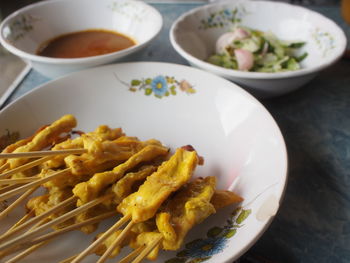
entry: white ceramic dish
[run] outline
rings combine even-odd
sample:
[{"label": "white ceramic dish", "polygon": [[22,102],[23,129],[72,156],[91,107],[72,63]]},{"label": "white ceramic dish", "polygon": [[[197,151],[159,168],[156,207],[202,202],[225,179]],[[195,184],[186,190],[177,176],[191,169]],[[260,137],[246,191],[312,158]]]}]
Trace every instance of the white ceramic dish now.
[{"label": "white ceramic dish", "polygon": [[[32,4],[17,11],[8,17],[1,23],[0,30],[0,41],[3,46],[11,52],[27,61],[29,61],[36,70],[51,78],[60,76],[70,72],[115,61],[127,55],[135,52],[146,46],[159,32],[162,26],[162,18],[159,12],[149,5],[141,1],[127,0],[51,0]],[[108,54],[90,57],[69,59],[61,58],[54,58],[39,56],[35,54],[42,43],[48,40],[63,34],[80,31],[87,29],[103,29],[115,31],[127,35],[136,41],[136,45],[126,49]]]},{"label": "white ceramic dish", "polygon": [[[230,262],[236,259],[255,243],[272,221],[282,199],[287,180],[287,155],[284,140],[277,125],[269,113],[256,99],[233,83],[209,73],[186,66],[162,63],[140,62],[104,66],[75,73],[45,84],[12,103],[0,112],[0,135],[19,130],[21,136],[27,136],[42,125],[49,123],[67,113],[74,114],[78,120],[78,129],[88,131],[103,123],[115,127],[122,127],[126,134],[144,139],[156,138],[173,149],[191,143],[205,160],[205,164],[196,170],[195,176],[217,176],[219,188],[233,190],[246,199],[238,213],[233,216],[234,207],[229,207],[208,218],[189,233],[180,254],[173,252],[162,252],[156,262],[162,262],[175,257],[183,262],[201,258],[208,258],[207,263]],[[29,256],[23,262],[47,263],[61,260],[79,252],[91,242],[96,233],[87,236],[79,231],[67,235]],[[8,218],[0,226],[1,232],[24,213],[22,208]],[[90,256],[90,262],[96,262],[96,256]],[[107,262],[117,262],[115,258]],[[234,224],[230,226],[227,220]],[[124,254],[130,251],[125,249]]]},{"label": "white ceramic dish", "polygon": [[[176,51],[192,65],[224,77],[241,85],[254,95],[260,98],[272,97],[288,93],[300,87],[315,77],[317,73],[336,62],[342,55],[346,47],[346,38],[342,30],[332,21],[324,16],[305,8],[275,1],[258,1],[236,0],[227,2],[221,2],[197,8],[184,14],[175,21],[170,30],[170,36],[171,42]],[[301,53],[307,51],[308,57],[301,62],[302,70],[276,73],[267,73],[249,72],[227,69],[206,62],[207,57],[215,53],[215,44],[220,35],[228,31],[237,24],[263,31],[270,31],[282,40],[303,41],[307,42]]]}]

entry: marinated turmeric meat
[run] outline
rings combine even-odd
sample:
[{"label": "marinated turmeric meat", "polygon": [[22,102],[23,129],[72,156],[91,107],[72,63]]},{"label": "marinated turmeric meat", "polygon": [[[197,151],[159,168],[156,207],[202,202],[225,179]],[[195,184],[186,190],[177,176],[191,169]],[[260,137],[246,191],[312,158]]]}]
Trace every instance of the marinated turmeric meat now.
[{"label": "marinated turmeric meat", "polygon": [[162,212],[157,214],[156,221],[158,229],[164,236],[163,247],[166,250],[175,250],[179,249],[183,242],[183,240],[190,229],[195,225],[201,222],[210,215],[216,212],[215,207],[209,202],[214,194],[216,185],[216,177],[206,177],[205,179],[199,178],[188,184],[171,199],[166,205]]},{"label": "marinated turmeric meat", "polygon": [[[65,115],[59,119],[36,134],[30,142],[17,148],[13,151],[14,153],[36,151],[44,149],[52,145],[52,144],[62,133],[66,133],[71,131],[77,124],[75,117],[72,115]],[[16,158],[12,159],[8,159],[7,161],[10,165],[10,169],[13,169],[27,162],[28,158]]]},{"label": "marinated turmeric meat", "polygon": [[[158,232],[145,232],[141,233],[135,238],[131,241],[129,245],[134,249],[136,249],[141,246],[146,246],[152,242],[160,237],[162,237],[162,234]],[[159,252],[159,251],[162,247],[162,244],[160,243],[156,245],[154,249],[152,249],[150,253],[147,255],[147,259],[152,260],[153,260],[157,259]]]},{"label": "marinated turmeric meat", "polygon": [[[34,210],[36,216],[37,216],[45,212],[51,208],[58,205],[63,201],[72,196],[72,190],[67,188],[66,189],[62,189],[55,187],[50,189],[49,189],[48,193],[40,196],[33,197],[28,201],[26,206],[28,211]],[[46,219],[51,220],[55,218],[68,212],[74,208],[74,206],[68,206],[57,213],[52,214]],[[56,229],[64,227],[74,223],[74,219],[70,219],[54,227]]]},{"label": "marinated turmeric meat", "polygon": [[[156,170],[156,166],[152,166],[148,165],[150,166],[141,167],[139,171],[133,172],[128,173],[107,190],[106,193],[113,193],[113,198],[108,199],[99,205],[92,208],[79,214],[75,219],[75,223],[79,223],[103,213],[116,210],[115,208],[123,199],[134,191],[133,189],[144,181],[146,177]],[[81,228],[80,230],[85,233],[90,233],[96,230],[98,223],[93,225],[89,225]],[[78,206],[83,204],[79,199]]]},{"label": "marinated turmeric meat", "polygon": [[243,198],[233,192],[226,190],[216,190],[210,202],[212,203],[216,210],[218,210],[229,205],[242,202],[243,200]]},{"label": "marinated turmeric meat", "polygon": [[[107,249],[112,245],[115,239],[119,236],[122,231],[123,230],[117,230],[117,231],[113,233],[100,245],[95,249],[95,254],[101,256],[102,256]],[[121,244],[116,247],[113,251],[110,256],[111,259],[119,254],[121,249],[126,246],[130,243],[132,238],[133,238],[134,234],[133,232],[130,232],[127,236],[122,242]],[[99,238],[103,233],[101,233],[95,238]]]},{"label": "marinated turmeric meat", "polygon": [[[105,125],[101,125],[93,131],[82,135],[76,138],[72,139],[68,139],[60,143],[55,145],[51,150],[63,150],[68,149],[89,148],[89,143],[94,142],[112,141],[117,139],[124,135],[121,128],[112,129]],[[49,161],[44,164],[43,168],[58,168],[64,165],[64,158],[67,156],[62,155],[58,155],[53,158]]]},{"label": "marinated turmeric meat", "polygon": [[125,215],[131,214],[133,223],[141,222],[153,217],[163,202],[168,198],[170,194],[176,191],[190,179],[198,162],[196,151],[188,151],[179,147],[171,158],[160,166],[156,172],[149,176],[146,180],[140,187],[138,191],[130,195],[124,199],[117,209],[121,213]]},{"label": "marinated turmeric meat", "polygon": [[[89,151],[79,156],[75,155],[69,155],[64,159],[66,166],[71,168],[71,172],[76,175],[87,174],[91,174],[99,172],[115,166],[119,163],[124,162],[128,159],[133,155],[145,147],[145,143],[138,140],[121,140],[117,139],[113,141],[97,141],[91,142],[88,146]],[[113,165],[110,167],[103,167],[103,170],[99,169],[99,166],[109,162]],[[114,160],[114,165],[110,162]]]},{"label": "marinated turmeric meat", "polygon": [[117,182],[111,187],[111,192],[113,192],[113,204],[117,205],[118,204],[122,202],[122,200],[133,192],[133,188],[138,182],[142,182],[150,175],[154,172],[155,172],[157,167],[155,166],[147,165],[149,166],[142,167],[139,171],[135,172],[132,172],[128,173]]},{"label": "marinated turmeric meat", "polygon": [[166,156],[168,153],[168,148],[161,146],[159,142],[150,142],[146,141],[145,144],[146,145],[143,149],[131,156],[128,160],[121,164],[117,166],[111,171],[103,172],[94,174],[87,182],[80,183],[75,186],[73,190],[74,195],[79,198],[79,204],[88,202],[96,198],[109,186],[110,186],[125,175],[125,173],[141,164],[141,163],[154,160],[157,157],[162,156]]},{"label": "marinated turmeric meat", "polygon": [[[78,183],[89,180],[94,174],[110,169],[124,162],[137,152],[141,150],[145,146],[144,142],[133,139],[127,140],[121,138],[111,141],[98,141],[92,144],[98,149],[90,147],[91,151],[78,156],[74,155],[70,155],[65,158],[66,167],[71,168],[69,173],[64,177],[60,177],[44,184],[45,187],[51,187],[52,185],[60,187],[70,186],[74,187]],[[44,177],[48,175],[52,172],[52,169],[42,169],[42,170],[39,176]]]}]

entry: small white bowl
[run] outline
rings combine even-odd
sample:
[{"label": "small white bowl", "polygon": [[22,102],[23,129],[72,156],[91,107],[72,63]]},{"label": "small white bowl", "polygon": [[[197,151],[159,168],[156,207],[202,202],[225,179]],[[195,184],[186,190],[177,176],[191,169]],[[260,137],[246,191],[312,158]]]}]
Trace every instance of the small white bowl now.
[{"label": "small white bowl", "polygon": [[[146,46],[160,32],[162,25],[162,17],[158,11],[144,2],[131,0],[51,0],[30,5],[15,12],[4,20],[0,26],[0,43],[7,49],[14,54],[31,63],[34,69],[46,76],[51,78],[60,76],[68,73],[86,68],[113,62]],[[103,55],[81,58],[53,58],[36,55],[39,46],[44,42],[63,34],[85,30],[87,29],[102,29],[115,31],[121,33],[130,37],[136,41],[136,45],[123,50]]]},{"label": "small white bowl", "polygon": [[[174,49],[193,66],[206,70],[238,83],[258,98],[262,98],[278,96],[295,90],[314,78],[318,72],[336,62],[342,55],[346,47],[346,38],[344,32],[331,20],[309,9],[284,3],[269,1],[258,1],[236,0],[228,2],[221,2],[196,8],[184,14],[175,21],[170,30],[170,39]],[[301,69],[296,71],[269,73],[251,72],[228,69],[208,63],[206,59],[215,52],[215,45],[219,36],[228,31],[236,24],[263,31],[269,31],[273,33],[280,39],[307,42],[302,51],[306,51],[308,55],[301,63]]]}]

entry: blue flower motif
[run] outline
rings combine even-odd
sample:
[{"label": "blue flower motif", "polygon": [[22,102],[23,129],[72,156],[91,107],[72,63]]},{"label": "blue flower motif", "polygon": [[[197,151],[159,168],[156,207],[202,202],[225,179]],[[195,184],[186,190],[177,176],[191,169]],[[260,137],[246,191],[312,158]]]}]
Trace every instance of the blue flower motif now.
[{"label": "blue flower motif", "polygon": [[153,79],[151,85],[153,91],[156,96],[160,96],[160,97],[164,95],[168,90],[167,82],[165,78],[165,77],[160,75],[154,78]]},{"label": "blue flower motif", "polygon": [[216,238],[199,239],[195,241],[190,243],[186,250],[186,254],[192,258],[203,258],[210,257],[213,255],[220,253],[225,247],[227,240],[227,238],[223,237],[218,237]]},{"label": "blue flower motif", "polygon": [[231,16],[231,12],[227,9],[226,10],[225,8],[224,13],[226,16]]}]

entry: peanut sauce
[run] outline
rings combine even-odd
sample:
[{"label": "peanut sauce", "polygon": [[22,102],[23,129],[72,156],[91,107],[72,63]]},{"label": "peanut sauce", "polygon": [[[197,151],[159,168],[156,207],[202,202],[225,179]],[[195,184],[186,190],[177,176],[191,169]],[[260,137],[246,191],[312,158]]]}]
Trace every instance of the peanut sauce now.
[{"label": "peanut sauce", "polygon": [[101,55],[118,51],[128,48],[136,44],[136,42],[123,34],[112,31],[100,29],[90,29],[83,31],[75,32],[61,35],[45,42],[38,48],[37,54],[43,56],[57,58],[80,58]]}]

